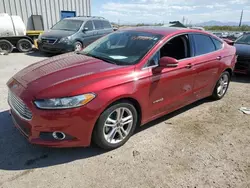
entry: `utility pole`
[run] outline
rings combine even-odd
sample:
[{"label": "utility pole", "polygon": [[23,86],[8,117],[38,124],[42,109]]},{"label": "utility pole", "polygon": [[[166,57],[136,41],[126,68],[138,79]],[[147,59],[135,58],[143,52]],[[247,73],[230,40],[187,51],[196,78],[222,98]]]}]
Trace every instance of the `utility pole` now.
[{"label": "utility pole", "polygon": [[185,24],[185,17],[183,15],[182,24]]},{"label": "utility pole", "polygon": [[244,11],[242,9],[240,20],[239,27],[241,27],[242,23],[243,15]]}]

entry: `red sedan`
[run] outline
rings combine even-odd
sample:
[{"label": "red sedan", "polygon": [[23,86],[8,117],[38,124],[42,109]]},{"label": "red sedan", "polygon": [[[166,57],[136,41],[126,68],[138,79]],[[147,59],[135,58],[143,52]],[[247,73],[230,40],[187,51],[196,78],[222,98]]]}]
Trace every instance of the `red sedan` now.
[{"label": "red sedan", "polygon": [[220,99],[226,94],[236,59],[236,52],[235,47],[229,45],[218,38],[205,32],[196,30],[158,27],[144,27],[121,30],[108,35],[98,40],[79,52],[56,56],[31,65],[17,73],[8,81],[9,95],[8,101],[11,108],[10,112],[16,126],[31,143],[52,147],[68,147],[89,146],[92,140],[99,146],[106,149],[114,149],[124,144],[134,132],[135,128],[171,112],[203,98],[211,96],[215,99]]}]

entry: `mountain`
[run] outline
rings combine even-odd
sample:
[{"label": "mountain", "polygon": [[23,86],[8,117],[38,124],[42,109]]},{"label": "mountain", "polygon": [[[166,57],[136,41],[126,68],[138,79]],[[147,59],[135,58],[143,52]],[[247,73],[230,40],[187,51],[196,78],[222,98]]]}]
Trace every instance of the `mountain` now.
[{"label": "mountain", "polygon": [[[212,20],[212,21],[205,22],[196,24],[198,26],[238,26],[239,24],[239,22],[224,22],[216,21]],[[242,25],[250,25],[250,22],[243,22]]]}]

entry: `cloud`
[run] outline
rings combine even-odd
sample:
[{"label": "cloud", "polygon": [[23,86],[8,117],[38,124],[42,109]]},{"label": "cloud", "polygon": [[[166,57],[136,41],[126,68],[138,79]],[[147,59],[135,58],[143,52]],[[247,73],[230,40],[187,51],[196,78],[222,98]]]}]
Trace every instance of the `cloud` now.
[{"label": "cloud", "polygon": [[[125,21],[134,22],[146,21],[149,22],[160,22],[164,21],[167,22],[173,20],[182,20],[183,16],[184,16],[194,23],[206,21],[214,19],[220,21],[234,21],[238,20],[240,15],[240,11],[245,7],[250,5],[250,0],[220,0],[219,2],[215,3],[210,0],[126,0],[128,1],[110,2],[104,3],[100,12],[100,14],[103,14],[109,18],[114,18],[116,15],[116,19],[120,19]],[[246,14],[245,18],[250,20],[250,16]]]}]

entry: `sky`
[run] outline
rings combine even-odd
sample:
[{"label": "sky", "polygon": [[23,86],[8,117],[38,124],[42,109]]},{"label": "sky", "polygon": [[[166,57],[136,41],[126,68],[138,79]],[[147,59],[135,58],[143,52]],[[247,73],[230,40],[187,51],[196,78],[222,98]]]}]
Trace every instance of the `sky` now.
[{"label": "sky", "polygon": [[167,23],[170,21],[177,20],[182,21],[184,16],[186,22],[193,24],[214,20],[218,21],[227,22],[239,22],[242,9],[244,9],[244,14],[243,21],[250,21],[250,0],[92,0],[92,10],[91,14],[94,16],[102,16],[112,21],[116,22],[120,22],[120,24],[131,23]]}]

